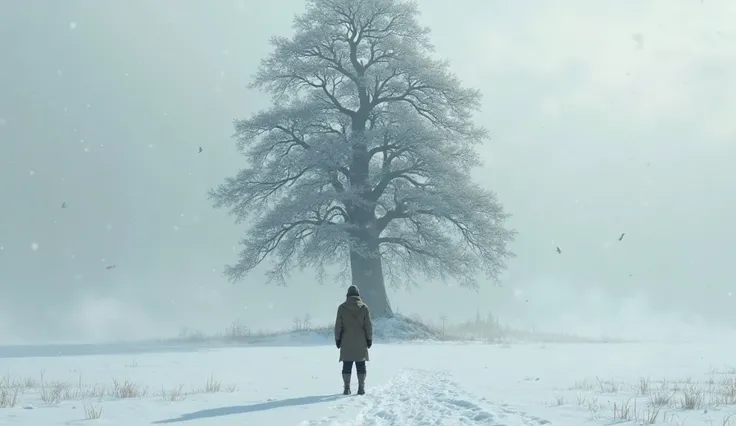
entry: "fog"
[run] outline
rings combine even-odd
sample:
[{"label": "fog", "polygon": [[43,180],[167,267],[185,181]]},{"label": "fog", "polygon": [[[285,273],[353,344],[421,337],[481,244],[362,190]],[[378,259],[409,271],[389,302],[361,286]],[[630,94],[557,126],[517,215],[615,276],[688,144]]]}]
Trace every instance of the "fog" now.
[{"label": "fog", "polygon": [[[652,336],[686,330],[715,332],[736,327],[736,269],[732,266],[736,231],[736,174],[732,167],[736,152],[736,4],[723,0],[589,2],[583,0],[516,2],[469,0],[458,2],[421,1],[422,22],[432,28],[438,54],[448,58],[465,84],[483,90],[485,103],[477,121],[491,130],[492,140],[481,148],[486,165],[475,173],[477,180],[496,192],[512,216],[510,225],[519,232],[502,286],[485,285],[478,291],[430,282],[414,289],[390,289],[393,307],[403,314],[416,314],[433,321],[445,314],[453,322],[491,313],[512,326],[588,334]],[[213,210],[206,192],[243,166],[232,139],[232,122],[268,106],[268,97],[246,88],[261,58],[269,53],[268,37],[289,34],[292,16],[302,10],[302,1],[256,2],[251,0],[212,2],[188,0],[105,2],[83,1],[49,2],[0,2],[0,342],[83,341],[171,336],[186,328],[216,333],[237,319],[255,329],[288,328],[294,316],[312,315],[314,323],[328,323],[345,294],[341,283],[318,285],[312,272],[296,273],[287,287],[264,286],[262,271],[256,271],[244,282],[231,284],[222,276],[223,265],[236,261],[236,245],[243,232],[224,211]]]}]

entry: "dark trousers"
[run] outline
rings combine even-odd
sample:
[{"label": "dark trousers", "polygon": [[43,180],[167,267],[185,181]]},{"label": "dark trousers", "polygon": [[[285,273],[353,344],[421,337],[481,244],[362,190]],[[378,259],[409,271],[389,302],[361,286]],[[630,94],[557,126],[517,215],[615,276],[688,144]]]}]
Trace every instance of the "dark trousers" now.
[{"label": "dark trousers", "polygon": [[[343,361],[342,374],[352,374],[353,361]],[[366,374],[366,361],[357,361],[355,362],[357,374]]]}]

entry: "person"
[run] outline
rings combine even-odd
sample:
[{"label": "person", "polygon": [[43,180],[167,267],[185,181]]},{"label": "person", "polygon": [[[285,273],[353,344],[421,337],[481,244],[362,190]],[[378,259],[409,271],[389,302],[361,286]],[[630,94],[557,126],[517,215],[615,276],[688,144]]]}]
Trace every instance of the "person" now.
[{"label": "person", "polygon": [[358,382],[358,395],[365,395],[366,362],[369,358],[368,349],[372,347],[373,331],[372,322],[368,306],[364,303],[356,286],[352,285],[348,289],[345,301],[338,307],[334,330],[336,345],[340,352],[339,361],[343,363],[342,370],[342,375],[344,387],[343,394],[348,396],[351,392],[350,385],[353,363],[356,367]]}]

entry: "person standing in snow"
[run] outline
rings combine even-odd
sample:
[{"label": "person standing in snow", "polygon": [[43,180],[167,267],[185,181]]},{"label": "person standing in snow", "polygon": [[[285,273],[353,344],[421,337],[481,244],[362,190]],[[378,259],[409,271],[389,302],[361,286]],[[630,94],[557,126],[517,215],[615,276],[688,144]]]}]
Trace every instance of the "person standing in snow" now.
[{"label": "person standing in snow", "polygon": [[366,362],[369,358],[368,349],[372,346],[373,330],[369,307],[362,301],[357,286],[351,285],[348,289],[345,301],[338,308],[334,331],[337,348],[341,350],[339,360],[343,363],[342,372],[344,387],[343,395],[351,394],[350,384],[353,364],[355,363],[357,372],[358,384],[358,395],[365,395]]}]

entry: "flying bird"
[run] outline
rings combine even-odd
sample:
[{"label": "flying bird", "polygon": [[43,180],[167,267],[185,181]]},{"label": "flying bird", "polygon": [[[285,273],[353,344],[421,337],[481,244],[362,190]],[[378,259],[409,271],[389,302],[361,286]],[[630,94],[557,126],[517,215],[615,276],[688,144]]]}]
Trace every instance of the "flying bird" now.
[{"label": "flying bird", "polygon": [[63,207],[63,209],[67,208],[67,203],[65,202],[63,202],[61,206],[62,209]]},{"label": "flying bird", "polygon": [[618,239],[618,241],[622,241],[625,235],[625,233],[622,233]]},{"label": "flying bird", "polygon": [[109,270],[113,269],[117,266],[115,265],[110,265],[105,267],[107,268],[105,269]]},{"label": "flying bird", "polygon": [[203,148],[200,146],[199,145],[198,153],[202,153],[203,152]]},{"label": "flying bird", "polygon": [[561,250],[558,245],[556,248],[557,253],[560,254],[563,252]]}]

